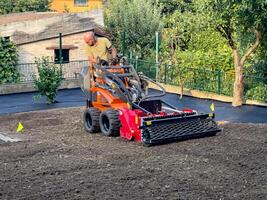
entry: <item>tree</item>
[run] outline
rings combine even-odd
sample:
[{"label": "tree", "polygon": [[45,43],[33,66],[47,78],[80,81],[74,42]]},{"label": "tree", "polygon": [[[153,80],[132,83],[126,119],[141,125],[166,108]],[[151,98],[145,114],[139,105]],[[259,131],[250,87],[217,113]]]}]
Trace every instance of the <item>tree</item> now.
[{"label": "tree", "polygon": [[158,3],[162,9],[161,8],[162,15],[168,16],[172,14],[176,11],[178,10],[181,11],[187,10],[187,8],[189,4],[186,3],[190,3],[193,1],[191,0],[157,0]]},{"label": "tree", "polygon": [[16,66],[18,62],[18,53],[17,48],[14,43],[4,38],[0,37],[0,80],[0,84],[3,83],[9,83],[18,82],[20,77],[20,75],[18,71],[17,70]]},{"label": "tree", "polygon": [[[258,51],[257,52],[255,56],[255,60],[257,60],[257,62],[254,66],[255,73],[261,76],[265,79],[264,82],[267,86],[267,39],[263,39],[263,41],[260,46]],[[267,36],[267,34],[264,35]]]},{"label": "tree", "polygon": [[110,0],[105,10],[105,22],[107,29],[111,31],[115,39],[115,42],[117,45],[122,44],[122,39],[121,34],[125,32],[125,44],[126,48],[141,53],[141,57],[142,56],[147,53],[154,43],[155,39],[155,32],[160,31],[161,27],[160,20],[160,11],[159,7],[155,4],[153,0],[144,1],[140,0]]},{"label": "tree", "polygon": [[[171,37],[174,42],[169,43],[174,44],[175,50],[179,50],[179,58],[183,55],[189,55],[184,58],[180,59],[180,61],[184,60],[189,57],[188,62],[192,63],[196,57],[197,53],[202,51],[201,56],[196,60],[198,64],[205,54],[206,44],[209,49],[217,50],[213,43],[227,44],[232,52],[233,60],[233,64],[235,71],[235,78],[233,90],[233,106],[238,106],[242,105],[244,93],[244,67],[247,65],[252,65],[248,61],[260,46],[267,39],[266,35],[267,27],[267,2],[264,0],[251,1],[241,0],[198,0],[194,1],[180,0],[175,0],[180,4],[171,15],[165,19],[165,27],[170,28]],[[218,51],[215,55],[213,54],[211,58],[214,58],[223,52]],[[218,36],[215,32],[219,33],[222,38],[218,40]],[[195,41],[201,35],[202,43],[201,40]],[[208,60],[204,67],[212,60]],[[206,42],[207,37],[212,38]],[[166,2],[165,4],[170,6],[169,2]],[[190,51],[194,54],[188,54]]]},{"label": "tree", "polygon": [[51,0],[10,0],[6,1],[0,1],[0,14],[4,14],[21,12],[30,11],[36,11],[38,12],[49,11]]},{"label": "tree", "polygon": [[166,16],[170,15],[180,8],[181,3],[180,5],[181,0],[159,0],[158,3],[158,4],[162,7],[161,12],[163,15],[168,15]]},{"label": "tree", "polygon": [[[179,4],[171,15],[167,15],[164,20],[164,28],[163,40],[161,48],[161,62],[170,66],[168,71],[172,71],[172,73],[168,73],[173,77],[169,80],[178,85],[183,89],[187,85],[213,91],[213,90],[218,89],[216,84],[210,80],[213,78],[219,79],[218,75],[213,70],[220,70],[229,71],[233,70],[231,55],[231,50],[227,45],[227,40],[221,38],[221,36],[213,27],[209,27],[205,22],[206,16],[202,14],[201,15],[197,14],[197,7],[188,1],[180,0],[176,0]],[[227,86],[220,91],[226,93],[230,93]],[[212,76],[209,76],[202,71],[204,70],[199,68],[204,67],[205,72],[210,72]],[[164,68],[160,70],[160,78],[164,73]],[[192,85],[193,82],[196,85]]]},{"label": "tree", "polygon": [[63,72],[62,67],[61,65],[57,66],[51,62],[50,62],[48,57],[44,57],[40,58],[36,58],[35,62],[37,66],[38,70],[38,76],[33,76],[35,89],[36,87],[42,96],[46,96],[48,104],[56,103],[55,102],[55,98],[59,87],[63,79]]},{"label": "tree", "polygon": [[228,44],[232,51],[235,70],[235,78],[233,94],[233,99],[232,106],[238,106],[242,105],[243,101],[244,91],[244,67],[249,58],[257,49],[262,42],[266,38],[265,34],[267,30],[267,2],[264,0],[251,1],[241,0],[202,0],[197,3],[198,11],[206,15],[208,20],[209,25],[215,29],[227,40]]}]

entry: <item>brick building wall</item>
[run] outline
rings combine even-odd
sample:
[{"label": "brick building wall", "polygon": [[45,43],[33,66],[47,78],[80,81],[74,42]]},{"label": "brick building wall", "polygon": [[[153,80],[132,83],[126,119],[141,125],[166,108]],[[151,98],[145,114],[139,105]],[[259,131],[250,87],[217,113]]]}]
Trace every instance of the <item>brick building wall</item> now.
[{"label": "brick building wall", "polygon": [[[19,63],[30,63],[34,61],[35,57],[49,56],[52,59],[54,59],[54,49],[58,49],[59,45],[59,38],[52,38],[54,39],[50,39],[42,41],[20,45],[18,48],[19,50]],[[84,32],[80,33],[79,33],[62,37],[62,44],[64,49],[66,45],[67,46],[71,46],[71,47],[69,51],[69,59],[70,61],[75,60],[83,60],[87,59],[87,58],[84,52],[84,45],[83,36]]]},{"label": "brick building wall", "polygon": [[35,65],[23,65],[23,63],[33,63],[36,57],[46,56],[51,57],[51,61],[54,61],[55,49],[59,49],[59,33],[62,33],[63,48],[69,49],[69,64],[64,64],[64,69],[65,77],[75,77],[82,67],[89,64],[86,62],[80,62],[76,63],[71,61],[80,60],[87,60],[87,57],[84,52],[84,46],[83,35],[86,31],[101,28],[103,25],[103,14],[102,10],[94,10],[89,12],[77,13],[55,13],[51,12],[39,13],[32,12],[19,14],[13,14],[0,16],[0,36],[7,37],[17,45],[19,52],[19,61],[20,65],[18,65],[19,71],[23,74],[24,80],[32,80],[32,75],[37,71]]},{"label": "brick building wall", "polygon": [[[69,59],[70,63],[63,64],[64,76],[68,78],[72,78],[77,77],[81,70],[81,68],[86,66],[89,64],[86,62],[79,62],[88,59],[85,53],[84,48],[83,33],[76,34],[67,36],[62,38],[62,44],[63,48],[69,47]],[[59,38],[53,39],[26,44],[19,46],[19,63],[34,63],[35,58],[39,58],[43,56],[47,56],[50,58],[53,63],[55,59],[54,55],[55,51],[54,49],[58,49],[59,45]],[[24,67],[20,67],[19,69],[25,80],[31,80],[31,74],[37,74],[37,69],[35,65],[24,65]]]}]

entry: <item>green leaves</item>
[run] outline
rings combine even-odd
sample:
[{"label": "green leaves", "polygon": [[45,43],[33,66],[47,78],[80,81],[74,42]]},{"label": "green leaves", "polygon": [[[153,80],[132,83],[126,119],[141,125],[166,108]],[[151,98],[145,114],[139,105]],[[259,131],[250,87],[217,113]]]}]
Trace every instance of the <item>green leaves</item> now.
[{"label": "green leaves", "polygon": [[54,64],[50,62],[48,57],[44,57],[40,58],[36,58],[35,63],[37,64],[38,72],[38,76],[33,76],[35,89],[36,87],[42,96],[46,96],[48,104],[49,103],[50,104],[55,102],[55,98],[59,87],[63,79],[63,75],[62,66],[57,66]]},{"label": "green leaves", "polygon": [[132,1],[124,0],[111,0],[109,6],[105,10],[105,23],[107,27],[113,34],[116,41],[115,42],[118,46],[122,43],[122,39],[120,36],[121,33],[125,32],[126,48],[140,53],[145,54],[149,49],[154,44],[155,32],[161,30],[160,19],[160,10],[158,6],[153,3],[153,0],[144,1],[140,0],[130,0]]},{"label": "green leaves", "polygon": [[267,102],[267,84],[261,83],[259,85],[255,87],[248,90],[245,95],[246,97],[246,98],[250,99],[257,100],[265,102]]},{"label": "green leaves", "polygon": [[244,34],[251,31],[253,35],[254,34],[252,30],[259,29],[257,30],[263,31],[264,27],[266,27],[267,19],[266,12],[267,14],[267,2],[264,0],[251,1],[243,0],[202,0],[206,6],[201,12],[208,14],[213,20],[213,23],[209,25],[216,27],[219,26],[224,27],[230,30],[232,34],[238,38],[243,37],[243,33]]},{"label": "green leaves", "polygon": [[168,29],[166,29],[164,40],[163,52],[161,60],[167,64],[178,65],[181,67],[204,67],[208,69],[215,69],[228,70],[233,69],[231,54],[231,50],[228,46],[227,40],[221,37],[221,36],[214,28],[210,28],[209,24],[212,20],[204,13],[202,13],[195,8],[200,6],[198,5],[191,4],[186,11],[176,10],[166,21]]},{"label": "green leaves", "polygon": [[0,80],[0,84],[2,84],[18,82],[20,78],[20,75],[16,68],[16,67],[18,60],[18,53],[17,48],[14,43],[1,37],[0,38]]},{"label": "green leaves", "polygon": [[40,12],[43,11],[47,11],[49,10],[49,6],[51,2],[51,0],[10,0],[6,1],[0,1],[0,14],[5,14],[19,12],[32,11],[36,11]]},{"label": "green leaves", "polygon": [[[165,32],[161,54],[161,59],[164,63],[172,65],[177,68],[195,68],[204,67],[207,69],[228,71],[234,75],[234,64],[231,51],[235,50],[240,55],[238,59],[237,65],[241,65],[247,68],[255,66],[255,63],[260,61],[264,67],[257,68],[257,72],[259,72],[266,77],[267,21],[267,0],[250,1],[242,0],[198,0],[194,1],[178,0],[174,10],[172,9],[164,19]],[[183,75],[177,70],[176,76],[178,81],[186,83],[191,78],[189,74]],[[169,6],[173,7],[172,1],[166,1],[162,0],[159,2],[164,3],[164,8]],[[263,89],[257,89],[258,92]],[[252,85],[255,89],[257,86]]]}]

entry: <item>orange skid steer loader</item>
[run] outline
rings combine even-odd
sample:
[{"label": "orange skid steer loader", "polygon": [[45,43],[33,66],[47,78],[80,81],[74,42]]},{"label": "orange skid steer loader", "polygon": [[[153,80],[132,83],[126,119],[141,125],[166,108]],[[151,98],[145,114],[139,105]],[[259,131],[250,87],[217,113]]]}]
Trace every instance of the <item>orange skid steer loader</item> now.
[{"label": "orange skid steer loader", "polygon": [[[117,65],[107,63],[103,66],[100,61],[85,68],[81,71],[82,79],[82,89],[87,97],[87,107],[84,113],[84,126],[87,132],[92,133],[100,132],[106,136],[118,136],[130,140],[135,140],[143,143],[148,146],[150,145],[199,137],[210,136],[214,135],[220,131],[214,119],[214,113],[205,114],[201,114],[194,110],[186,108],[181,110],[165,101],[161,98],[166,93],[163,87],[146,76],[137,73],[132,65],[127,64],[127,60],[122,57]],[[152,95],[147,93],[149,81],[155,84],[161,89],[161,93]]]}]

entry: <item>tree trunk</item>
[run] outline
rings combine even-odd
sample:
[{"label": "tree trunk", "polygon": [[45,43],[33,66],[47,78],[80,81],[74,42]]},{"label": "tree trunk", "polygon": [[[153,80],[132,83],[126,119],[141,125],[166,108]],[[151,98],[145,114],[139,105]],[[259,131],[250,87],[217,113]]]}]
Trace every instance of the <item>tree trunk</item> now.
[{"label": "tree trunk", "polygon": [[180,87],[181,87],[181,93],[179,99],[181,100],[183,98],[184,88],[184,83],[182,83]]},{"label": "tree trunk", "polygon": [[241,62],[241,58],[239,53],[237,49],[234,49],[233,52],[234,61],[235,73],[234,89],[233,94],[233,100],[232,104],[234,107],[241,106],[243,103],[244,85],[243,70],[243,66]]},{"label": "tree trunk", "polygon": [[259,30],[255,30],[256,41],[255,42],[245,53],[241,59],[241,57],[237,49],[236,45],[229,45],[232,47],[234,60],[235,74],[235,78],[233,96],[233,100],[232,105],[235,107],[240,106],[243,104],[244,84],[244,80],[243,69],[245,62],[252,53],[255,52],[258,47],[260,43],[262,38],[262,34]]}]

